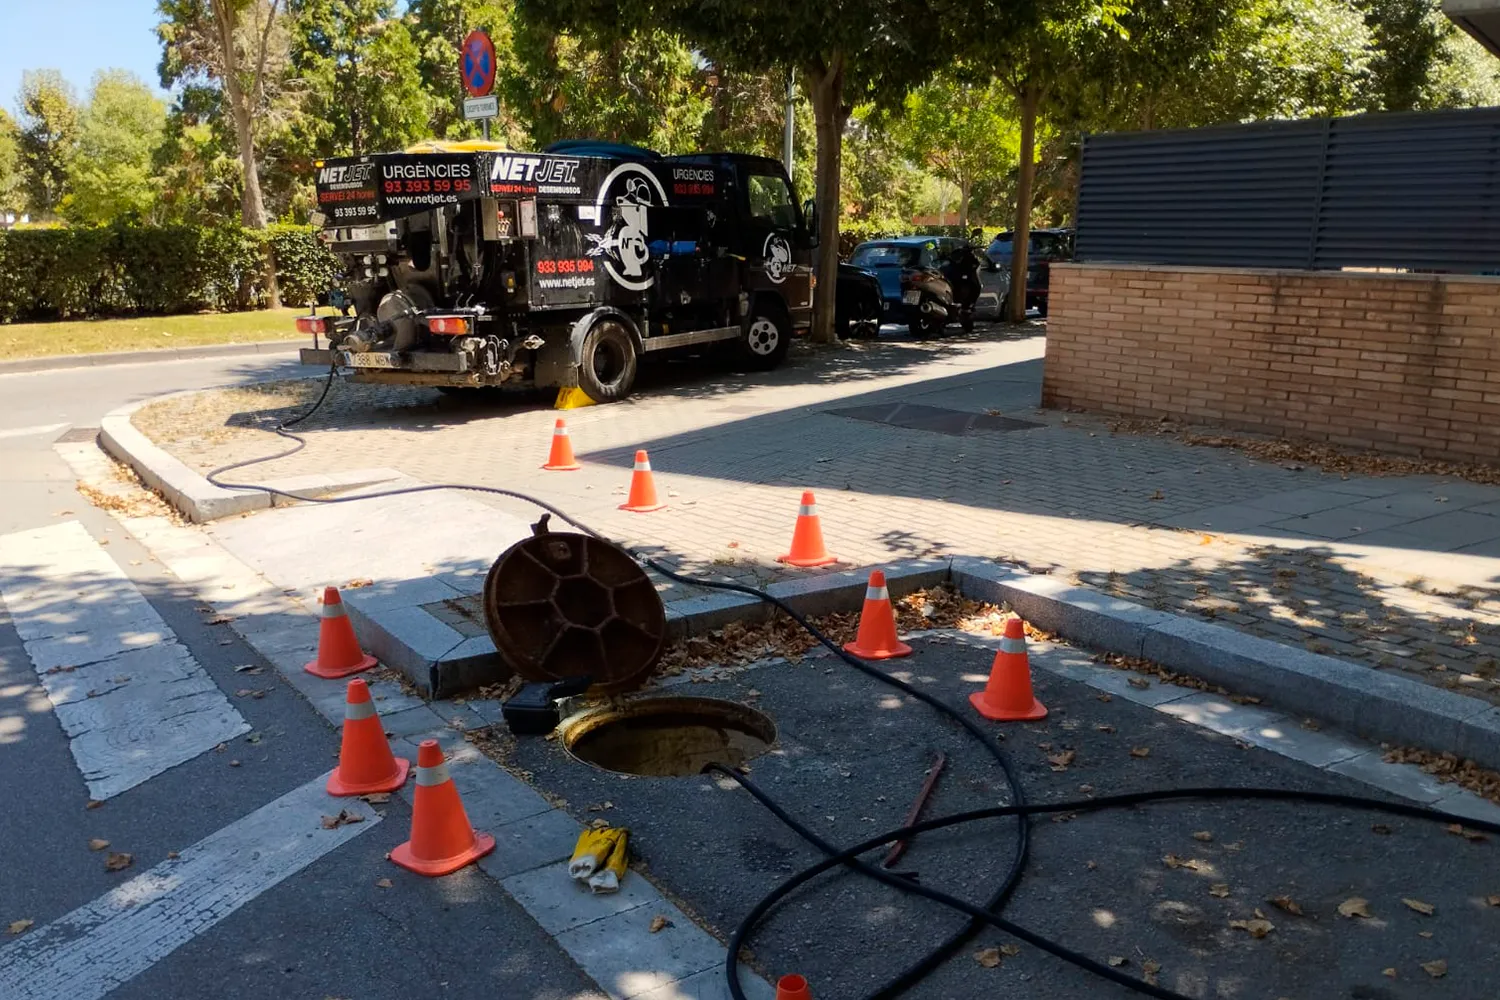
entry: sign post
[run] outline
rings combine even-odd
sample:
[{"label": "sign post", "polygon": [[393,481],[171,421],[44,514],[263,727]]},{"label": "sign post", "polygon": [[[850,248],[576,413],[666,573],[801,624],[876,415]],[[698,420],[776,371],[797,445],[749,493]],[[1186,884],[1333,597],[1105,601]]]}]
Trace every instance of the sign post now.
[{"label": "sign post", "polygon": [[484,140],[489,140],[489,120],[498,116],[498,100],[492,93],[495,81],[496,65],[495,49],[489,36],[484,31],[474,30],[466,36],[461,46],[460,59],[460,68],[464,90],[467,96],[463,103],[463,113],[465,120],[481,120]]}]

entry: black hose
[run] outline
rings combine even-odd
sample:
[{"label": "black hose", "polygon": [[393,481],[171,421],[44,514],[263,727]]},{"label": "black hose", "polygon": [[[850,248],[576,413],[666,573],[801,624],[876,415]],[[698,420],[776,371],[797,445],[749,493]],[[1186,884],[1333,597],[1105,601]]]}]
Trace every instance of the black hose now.
[{"label": "black hose", "polygon": [[[1407,817],[1467,826],[1500,835],[1500,824],[1454,816],[1431,809],[1358,796],[1265,788],[1211,787],[1140,792],[1060,803],[1029,804],[1013,765],[992,735],[942,700],[851,655],[787,603],[762,590],[744,584],[695,578],[678,572],[654,558],[631,554],[643,565],[677,582],[750,595],[784,612],[817,641],[853,668],[926,704],[959,725],[987,750],[1002,770],[1013,804],[959,813],[897,828],[842,851],[802,824],[745,776],[721,764],[706,764],[704,772],[716,772],[736,781],[784,824],[827,856],[775,888],[743,919],[730,938],[724,967],[733,1000],[746,1000],[737,972],[739,950],[773,906],[800,886],[834,867],[847,866],[888,886],[941,903],[970,917],[963,927],[873,995],[871,1000],[889,1000],[919,982],[986,926],[992,926],[1112,982],[1159,1000],[1193,1000],[1187,996],[1132,977],[998,915],[1019,883],[1029,855],[1029,816],[1042,813],[1083,812],[1183,799],[1238,799],[1288,801],[1374,810]],[[1013,859],[997,890],[982,907],[863,861],[858,855],[885,844],[958,824],[1007,817],[1018,819]],[[275,433],[294,442],[293,447],[275,454],[225,465],[208,472],[207,480],[220,488],[252,490],[309,503],[341,503],[443,490],[469,491],[509,497],[535,505],[589,536],[605,537],[549,503],[519,491],[471,484],[429,484],[380,490],[348,497],[308,497],[258,484],[228,483],[217,478],[226,472],[294,455],[306,446],[305,439],[287,430],[310,418],[325,403],[337,370],[332,365],[319,397],[308,410],[275,426]]]}]

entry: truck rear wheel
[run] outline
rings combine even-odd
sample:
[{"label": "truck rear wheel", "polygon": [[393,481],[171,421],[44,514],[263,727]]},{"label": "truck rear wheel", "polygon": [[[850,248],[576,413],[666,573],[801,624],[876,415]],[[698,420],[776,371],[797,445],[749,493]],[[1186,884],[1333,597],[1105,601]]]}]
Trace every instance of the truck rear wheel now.
[{"label": "truck rear wheel", "polygon": [[592,327],[582,342],[579,360],[579,384],[586,394],[597,402],[613,402],[627,397],[631,391],[637,375],[639,356],[634,340],[620,323],[612,320],[605,320]]},{"label": "truck rear wheel", "polygon": [[740,363],[751,370],[763,371],[777,368],[789,352],[791,338],[790,324],[782,311],[758,303],[748,319],[739,341]]}]

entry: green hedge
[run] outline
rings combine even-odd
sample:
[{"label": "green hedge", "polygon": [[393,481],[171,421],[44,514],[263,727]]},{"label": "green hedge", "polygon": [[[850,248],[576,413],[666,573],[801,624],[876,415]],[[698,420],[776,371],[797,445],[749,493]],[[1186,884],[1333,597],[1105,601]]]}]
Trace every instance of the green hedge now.
[{"label": "green hedge", "polygon": [[114,225],[0,231],[0,322],[61,319],[255,308],[265,304],[264,255],[269,251],[276,261],[279,287],[284,303],[300,306],[324,294],[338,265],[307,226],[277,225],[261,233],[236,226],[218,228]]}]

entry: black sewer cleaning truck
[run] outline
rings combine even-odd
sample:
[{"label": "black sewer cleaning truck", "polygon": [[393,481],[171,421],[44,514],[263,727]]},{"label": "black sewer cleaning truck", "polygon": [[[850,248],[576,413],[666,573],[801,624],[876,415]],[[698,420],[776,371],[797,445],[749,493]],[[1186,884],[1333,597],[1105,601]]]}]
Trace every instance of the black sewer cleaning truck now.
[{"label": "black sewer cleaning truck", "polygon": [[346,367],[356,381],[466,388],[513,384],[580,390],[596,403],[623,399],[632,389],[642,354],[665,350],[717,348],[732,353],[743,368],[768,371],[784,360],[794,332],[810,325],[814,282],[811,261],[817,231],[811,203],[800,207],[783,166],[772,158],[724,153],[666,156],[628,145],[580,140],[557,143],[541,152],[516,152],[488,142],[425,143],[404,152],[325,160],[316,165],[317,225],[343,269],[329,300],[337,315],[299,317],[298,329],[315,336],[315,347],[301,351],[303,364]]}]

